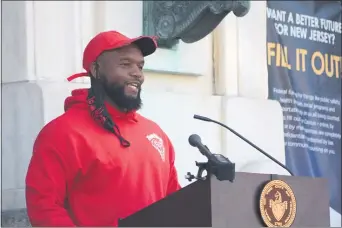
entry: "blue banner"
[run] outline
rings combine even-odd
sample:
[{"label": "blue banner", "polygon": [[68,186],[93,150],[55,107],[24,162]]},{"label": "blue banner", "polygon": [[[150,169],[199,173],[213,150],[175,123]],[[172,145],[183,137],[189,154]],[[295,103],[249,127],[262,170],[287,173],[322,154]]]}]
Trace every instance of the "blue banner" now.
[{"label": "blue banner", "polygon": [[295,175],[327,178],[329,182],[330,194],[330,206],[341,215],[341,75],[342,60],[341,55],[341,1],[268,1],[266,10],[267,18],[267,53],[269,98],[279,101],[283,110],[286,159],[286,165],[293,171]]}]

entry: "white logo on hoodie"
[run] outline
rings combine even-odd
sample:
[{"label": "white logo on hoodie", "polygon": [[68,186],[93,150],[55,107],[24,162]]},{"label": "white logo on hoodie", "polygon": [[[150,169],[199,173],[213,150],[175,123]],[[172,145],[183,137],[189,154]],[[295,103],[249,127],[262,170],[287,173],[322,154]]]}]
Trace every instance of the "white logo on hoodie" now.
[{"label": "white logo on hoodie", "polygon": [[164,143],[161,137],[160,137],[154,133],[152,134],[150,134],[145,137],[150,141],[150,142],[154,148],[158,151],[160,155],[162,160],[165,162],[165,150]]}]

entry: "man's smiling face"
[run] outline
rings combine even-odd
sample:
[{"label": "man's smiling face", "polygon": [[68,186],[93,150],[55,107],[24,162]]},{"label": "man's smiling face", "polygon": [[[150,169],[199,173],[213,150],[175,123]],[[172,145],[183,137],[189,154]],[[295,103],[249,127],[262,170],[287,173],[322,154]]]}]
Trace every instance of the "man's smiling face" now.
[{"label": "man's smiling face", "polygon": [[139,48],[138,49],[134,44],[103,53],[98,59],[98,67],[94,74],[101,82],[108,98],[119,108],[126,111],[137,110],[141,107],[142,102],[140,97],[141,91],[141,87],[144,81],[144,76],[142,71],[144,64],[144,58]]}]

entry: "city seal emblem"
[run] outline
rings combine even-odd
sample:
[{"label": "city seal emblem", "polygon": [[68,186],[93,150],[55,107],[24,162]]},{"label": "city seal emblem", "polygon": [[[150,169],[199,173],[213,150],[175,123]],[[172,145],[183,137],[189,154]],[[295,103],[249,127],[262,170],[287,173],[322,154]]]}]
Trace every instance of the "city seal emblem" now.
[{"label": "city seal emblem", "polygon": [[271,180],[264,186],[260,196],[260,200],[259,203],[261,216],[263,221],[267,227],[290,227],[293,223],[295,219],[296,215],[296,199],[294,194],[291,188],[288,184],[281,180]]}]

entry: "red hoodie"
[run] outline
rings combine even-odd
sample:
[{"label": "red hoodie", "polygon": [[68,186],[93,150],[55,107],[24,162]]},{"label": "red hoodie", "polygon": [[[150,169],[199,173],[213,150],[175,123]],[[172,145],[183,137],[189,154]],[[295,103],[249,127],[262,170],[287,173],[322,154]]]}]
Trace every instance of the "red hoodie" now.
[{"label": "red hoodie", "polygon": [[114,134],[106,130],[95,122],[91,117],[86,99],[87,95],[87,89],[73,91],[72,96],[67,98],[65,102],[66,112],[46,125],[39,134],[34,144],[33,153],[29,166],[26,179],[26,198],[28,215],[33,226],[117,226],[118,219],[126,217],[180,189],[174,164],[174,151],[170,140],[157,124],[136,113],[123,114],[106,104],[108,112],[121,131],[122,136],[130,142],[131,146],[127,148],[121,147],[119,141]]}]

